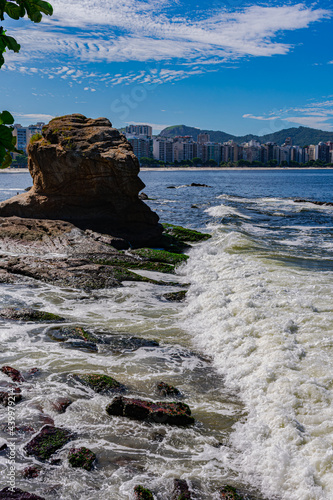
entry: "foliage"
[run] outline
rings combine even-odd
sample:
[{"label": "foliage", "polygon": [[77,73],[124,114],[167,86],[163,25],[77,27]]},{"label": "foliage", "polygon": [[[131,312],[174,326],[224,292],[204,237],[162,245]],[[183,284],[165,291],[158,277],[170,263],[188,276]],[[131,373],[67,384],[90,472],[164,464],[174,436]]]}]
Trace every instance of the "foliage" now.
[{"label": "foliage", "polygon": [[[48,15],[52,15],[53,9],[49,3],[42,0],[15,0],[11,1],[5,0],[0,0],[0,20],[4,21],[6,15],[15,20],[18,20],[26,15],[32,22],[39,23],[42,19],[43,14]],[[16,143],[16,138],[12,136],[13,127],[9,126],[14,123],[14,117],[7,111],[3,111],[0,115],[0,168],[6,168],[12,163],[11,152],[18,152],[15,147]],[[3,54],[8,50],[18,53],[20,49],[20,44],[12,37],[7,35],[3,27],[0,27],[0,69],[5,61]]]}]

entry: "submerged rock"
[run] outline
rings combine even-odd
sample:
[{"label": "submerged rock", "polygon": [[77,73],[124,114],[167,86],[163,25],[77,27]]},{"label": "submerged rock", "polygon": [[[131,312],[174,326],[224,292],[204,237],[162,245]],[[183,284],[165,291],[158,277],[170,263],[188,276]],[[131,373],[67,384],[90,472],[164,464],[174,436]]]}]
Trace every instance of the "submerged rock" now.
[{"label": "submerged rock", "polygon": [[174,489],[170,500],[190,500],[192,499],[187,482],[186,480],[179,479],[175,479],[174,482]]},{"label": "submerged rock", "polygon": [[0,319],[13,320],[32,321],[37,322],[61,322],[65,321],[65,319],[55,314],[30,308],[19,308],[9,307],[0,310]]},{"label": "submerged rock", "polygon": [[181,392],[175,387],[164,382],[159,382],[156,387],[159,394],[165,397],[181,397]]},{"label": "submerged rock", "polygon": [[227,485],[226,485],[222,487],[220,491],[220,496],[221,500],[244,500],[244,498],[240,495],[238,494],[236,489],[234,487]]},{"label": "submerged rock", "polygon": [[117,381],[113,378],[107,375],[101,374],[85,374],[79,375],[75,374],[74,378],[84,385],[89,387],[98,393],[105,394],[109,394],[117,392],[121,392],[125,391],[125,386]]},{"label": "submerged rock", "polygon": [[160,237],[162,230],[158,222],[158,216],[137,197],[144,186],[138,175],[140,169],[138,160],[134,154],[131,146],[123,134],[113,128],[109,120],[105,118],[91,119],[79,114],[73,114],[53,119],[43,129],[41,139],[29,144],[28,150],[29,154],[28,167],[33,179],[32,189],[0,204],[0,216],[15,216],[27,218],[59,220],[67,221],[82,229],[89,229],[129,240],[133,246],[151,242]]},{"label": "submerged rock", "polygon": [[129,337],[111,336],[105,336],[105,342],[111,350],[118,352],[125,351],[133,351],[137,350],[141,348],[152,348],[159,347],[159,343],[154,340],[150,340],[133,336]]},{"label": "submerged rock", "polygon": [[1,368],[1,372],[2,372],[8,376],[15,382],[24,382],[25,380],[24,378],[19,371],[9,366],[4,366]]},{"label": "submerged rock", "polygon": [[81,340],[85,342],[102,343],[99,338],[90,332],[78,326],[68,327],[54,328],[48,331],[48,335],[54,340],[59,341],[65,341],[70,339],[74,339]]},{"label": "submerged rock", "polygon": [[0,499],[3,500],[45,500],[45,498],[37,495],[26,492],[18,488],[14,488],[6,487],[0,491]]},{"label": "submerged rock", "polygon": [[90,471],[96,459],[96,455],[90,450],[84,447],[79,448],[74,448],[70,449],[68,456],[68,460],[70,465],[77,468],[82,468],[88,471]]},{"label": "submerged rock", "polygon": [[182,302],[185,300],[187,291],[186,290],[182,290],[182,291],[166,293],[167,294],[163,294],[163,297],[167,300],[173,302]]},{"label": "submerged rock", "polygon": [[51,403],[52,409],[58,413],[61,414],[65,413],[66,409],[73,403],[73,400],[69,398],[65,397],[61,397]]},{"label": "submerged rock", "polygon": [[137,399],[118,396],[106,408],[107,414],[114,416],[121,416],[139,420],[145,420],[153,422],[181,426],[194,424],[194,419],[191,415],[191,411],[188,405],[184,403],[174,402],[153,402]]},{"label": "submerged rock", "polygon": [[39,433],[28,443],[24,447],[25,452],[29,455],[31,455],[42,461],[49,459],[55,452],[61,448],[71,440],[74,436],[70,431],[62,428],[58,428],[50,425],[45,425]]},{"label": "submerged rock", "polygon": [[24,478],[28,479],[32,479],[38,477],[40,474],[42,470],[42,469],[40,466],[36,465],[31,465],[33,466],[29,466],[24,469],[22,474]]},{"label": "submerged rock", "polygon": [[152,493],[149,489],[142,487],[144,486],[138,485],[136,487],[135,485],[134,491],[136,500],[154,500],[154,497]]}]

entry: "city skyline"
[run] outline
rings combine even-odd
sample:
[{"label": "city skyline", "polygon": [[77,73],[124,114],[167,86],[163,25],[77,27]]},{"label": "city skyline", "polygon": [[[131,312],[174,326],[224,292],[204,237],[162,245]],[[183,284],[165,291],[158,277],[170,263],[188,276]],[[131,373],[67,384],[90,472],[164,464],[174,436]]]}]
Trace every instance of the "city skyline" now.
[{"label": "city skyline", "polygon": [[25,126],[38,121],[48,122],[53,116],[78,112],[92,117],[107,116],[117,128],[141,122],[151,125],[156,133],[174,123],[190,123],[201,129],[225,130],[234,135],[249,133],[259,135],[301,125],[329,131],[333,129],[333,98],[330,81],[333,75],[333,63],[331,51],[332,4],[325,0],[318,5],[308,2],[299,3],[271,2],[269,6],[257,2],[187,1],[163,0],[157,4],[151,1],[132,0],[91,2],[75,0],[69,4],[63,0],[51,1],[55,14],[36,25],[27,20],[13,21],[6,18],[2,26],[21,43],[21,53],[6,52],[0,88],[5,107],[14,114],[15,120]]}]

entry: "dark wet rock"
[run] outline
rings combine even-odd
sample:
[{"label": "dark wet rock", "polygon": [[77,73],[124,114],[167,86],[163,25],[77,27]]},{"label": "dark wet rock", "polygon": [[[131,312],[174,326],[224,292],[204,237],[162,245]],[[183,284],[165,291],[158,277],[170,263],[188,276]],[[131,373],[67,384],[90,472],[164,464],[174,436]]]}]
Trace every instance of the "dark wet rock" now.
[{"label": "dark wet rock", "polygon": [[29,466],[24,469],[22,474],[24,478],[28,479],[32,479],[38,477],[40,474],[42,470],[42,469],[40,466],[36,465],[32,465],[30,466]]},{"label": "dark wet rock", "polygon": [[15,383],[16,382],[20,383],[25,381],[24,377],[21,374],[18,370],[9,366],[4,366],[1,368],[1,372],[2,372],[12,379]]},{"label": "dark wet rock", "polygon": [[193,204],[192,206],[191,204],[191,208],[194,209],[198,209],[199,207],[198,206]]},{"label": "dark wet rock", "polygon": [[154,348],[159,347],[159,343],[154,340],[150,340],[133,336],[132,337],[108,336],[105,340],[111,350],[118,352],[121,351],[133,351],[137,350],[141,348]]},{"label": "dark wet rock", "polygon": [[212,187],[205,184],[195,183],[194,182],[190,184],[189,187]]},{"label": "dark wet rock", "polygon": [[145,270],[164,273],[170,273],[170,274],[174,272],[174,265],[162,262],[155,261],[151,261],[147,259],[131,258],[130,259],[128,255],[126,256],[117,257],[110,259],[109,258],[105,259],[101,258],[93,262],[97,264],[111,266],[116,266],[119,271],[122,269],[125,272],[130,272],[129,269],[140,270]]},{"label": "dark wet rock", "polygon": [[62,461],[61,459],[51,459],[49,462],[50,465],[52,466],[56,466],[56,467],[61,465]]},{"label": "dark wet rock", "polygon": [[303,199],[295,199],[294,202],[297,203],[309,203],[320,206],[333,206],[333,203],[331,202],[316,201]]},{"label": "dark wet rock", "polygon": [[101,374],[85,374],[79,375],[75,374],[74,378],[84,385],[89,387],[98,393],[105,394],[111,394],[117,392],[122,392],[126,390],[125,386],[117,381],[113,378],[107,375]]},{"label": "dark wet rock", "polygon": [[32,455],[38,459],[44,461],[50,458],[55,452],[61,448],[71,440],[74,436],[69,430],[55,427],[50,425],[45,425],[37,435],[30,442],[25,445],[24,449],[27,455]]},{"label": "dark wet rock", "polygon": [[180,426],[194,424],[194,419],[191,415],[191,411],[187,404],[176,402],[153,402],[137,399],[118,396],[106,408],[106,410],[109,415],[126,417],[138,420],[145,420],[153,422]]},{"label": "dark wet rock", "polygon": [[189,257],[188,255],[170,252],[165,250],[154,249],[148,248],[142,248],[140,249],[134,250],[131,252],[135,255],[139,256],[152,262],[160,262],[169,264],[174,265],[180,264],[187,261]]},{"label": "dark wet rock", "polygon": [[234,487],[227,485],[226,485],[222,487],[220,491],[220,498],[223,500],[245,500],[237,491]]},{"label": "dark wet rock", "polygon": [[6,392],[8,391],[1,391],[0,394],[0,404],[6,407],[8,406],[12,406],[14,402],[16,404],[22,400],[21,390],[18,388],[14,388],[13,393],[12,391]]},{"label": "dark wet rock", "polygon": [[45,498],[37,495],[26,492],[18,488],[14,488],[6,487],[0,491],[0,500],[45,500]]},{"label": "dark wet rock", "polygon": [[180,397],[182,396],[181,392],[177,388],[162,381],[158,383],[156,387],[158,392],[161,396],[168,397]]},{"label": "dark wet rock", "polygon": [[182,291],[166,293],[167,294],[163,294],[163,297],[167,300],[173,302],[182,302],[185,300],[187,291],[186,290],[182,290]]},{"label": "dark wet rock", "polygon": [[149,200],[149,198],[147,194],[143,192],[138,195],[138,196],[140,200]]},{"label": "dark wet rock", "polygon": [[96,336],[90,332],[78,326],[68,327],[54,328],[48,331],[48,335],[54,340],[59,341],[65,341],[71,339],[75,339],[85,341],[83,342],[101,343],[100,339]]},{"label": "dark wet rock", "polygon": [[39,322],[61,322],[65,321],[65,319],[55,314],[43,311],[31,309],[32,308],[19,308],[9,307],[0,310],[0,318],[8,320],[17,320]]},{"label": "dark wet rock", "polygon": [[78,349],[83,350],[89,352],[98,352],[98,348],[97,345],[91,342],[79,341],[68,341],[63,344],[63,347],[73,349]]},{"label": "dark wet rock", "polygon": [[142,487],[144,486],[138,485],[134,487],[135,499],[138,500],[154,500],[154,497],[152,493],[149,489]]},{"label": "dark wet rock", "polygon": [[152,440],[157,442],[161,442],[165,439],[166,435],[165,431],[164,433],[158,430],[158,432],[154,432],[151,434],[151,438]]},{"label": "dark wet rock", "polygon": [[69,398],[65,397],[59,397],[59,398],[51,403],[52,409],[56,412],[60,414],[61,414],[65,413],[66,409],[73,403],[73,400]]},{"label": "dark wet rock", "polygon": [[35,367],[30,369],[26,372],[25,373],[25,377],[28,378],[36,376],[40,374],[41,373],[39,368]]},{"label": "dark wet rock", "polygon": [[167,186],[167,189],[176,189],[176,186]]},{"label": "dark wet rock", "polygon": [[7,452],[5,451],[9,448],[8,447],[7,443],[4,443],[0,445],[0,453]]},{"label": "dark wet rock", "polygon": [[60,220],[67,221],[82,229],[89,229],[128,240],[134,246],[153,241],[161,235],[161,228],[158,222],[158,216],[138,198],[138,194],[145,186],[138,176],[140,169],[139,162],[125,136],[112,127],[110,121],[105,118],[91,119],[79,114],[73,114],[55,118],[43,128],[41,139],[29,144],[28,151],[29,155],[28,167],[33,180],[33,188],[27,192],[0,203],[0,216],[5,217],[15,216],[30,218]]},{"label": "dark wet rock", "polygon": [[188,485],[186,480],[179,479],[175,479],[174,482],[174,487],[172,495],[170,500],[191,500],[192,498]]},{"label": "dark wet rock", "polygon": [[90,471],[96,459],[96,455],[90,450],[84,447],[78,448],[73,448],[69,450],[68,458],[69,464],[73,467],[82,468],[88,471]]}]

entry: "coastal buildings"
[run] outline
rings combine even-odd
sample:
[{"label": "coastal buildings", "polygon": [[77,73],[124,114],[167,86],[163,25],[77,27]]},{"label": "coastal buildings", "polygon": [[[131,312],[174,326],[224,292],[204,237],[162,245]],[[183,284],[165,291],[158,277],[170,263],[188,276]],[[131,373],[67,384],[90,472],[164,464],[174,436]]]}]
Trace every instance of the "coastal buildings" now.
[{"label": "coastal buildings", "polygon": [[16,148],[22,151],[27,155],[27,148],[30,141],[31,137],[37,133],[41,133],[42,129],[45,124],[44,122],[38,122],[33,125],[29,125],[28,127],[24,127],[20,124],[14,124],[13,136],[17,137]]},{"label": "coastal buildings", "polygon": [[231,140],[223,143],[212,142],[208,133],[200,133],[195,141],[192,136],[179,136],[171,138],[162,136],[153,137],[151,127],[147,125],[128,125],[125,133],[139,159],[147,158],[168,164],[183,164],[190,161],[196,165],[205,164],[213,165],[230,164],[269,166],[286,166],[318,161],[324,164],[333,163],[333,142],[321,142],[316,145],[310,145],[304,146],[294,145],[291,138],[287,137],[282,145],[271,142],[263,144],[255,140],[239,144]]}]

